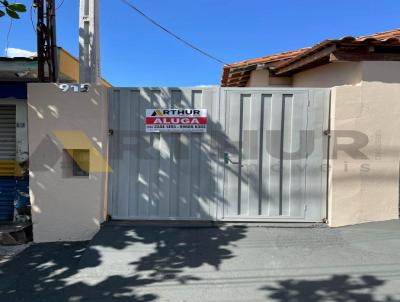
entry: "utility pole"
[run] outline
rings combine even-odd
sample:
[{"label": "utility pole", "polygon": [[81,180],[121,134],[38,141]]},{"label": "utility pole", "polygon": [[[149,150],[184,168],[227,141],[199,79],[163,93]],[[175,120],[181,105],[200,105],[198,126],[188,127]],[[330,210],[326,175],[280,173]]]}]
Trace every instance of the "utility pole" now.
[{"label": "utility pole", "polygon": [[37,9],[37,47],[38,69],[38,80],[41,82],[57,82],[58,80],[57,44],[56,43],[56,31],[55,0],[34,0],[33,4]]},{"label": "utility pole", "polygon": [[80,0],[80,17],[79,40],[79,50],[80,72],[80,82],[85,83],[100,84],[101,75],[100,70],[100,56],[99,33],[99,17],[98,0]]}]

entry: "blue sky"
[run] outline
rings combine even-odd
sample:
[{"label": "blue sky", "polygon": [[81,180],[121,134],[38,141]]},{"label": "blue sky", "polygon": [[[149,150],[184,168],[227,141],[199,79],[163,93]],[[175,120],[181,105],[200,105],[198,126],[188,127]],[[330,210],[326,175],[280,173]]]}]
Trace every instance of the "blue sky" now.
[{"label": "blue sky", "polygon": [[[226,62],[231,62],[299,48],[312,45],[324,39],[353,35],[362,35],[400,27],[400,0],[341,0],[331,1],[304,0],[300,1],[290,0],[271,1],[263,0],[131,0],[131,2],[165,26],[187,40]],[[185,46],[152,25],[118,0],[100,0],[101,20],[101,65],[103,77],[116,86],[189,86],[218,84],[221,76],[222,66]],[[78,55],[78,22],[79,0],[66,0],[57,12],[58,44],[74,55]],[[20,20],[13,23],[8,46],[36,51],[36,39],[28,12]],[[0,18],[0,49],[4,52],[9,22],[9,18]],[[30,5],[30,0],[20,0],[20,2]]]}]

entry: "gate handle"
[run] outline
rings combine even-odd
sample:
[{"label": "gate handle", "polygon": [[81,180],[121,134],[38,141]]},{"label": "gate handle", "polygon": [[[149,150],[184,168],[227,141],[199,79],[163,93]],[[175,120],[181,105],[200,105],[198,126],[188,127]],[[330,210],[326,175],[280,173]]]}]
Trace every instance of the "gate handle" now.
[{"label": "gate handle", "polygon": [[230,154],[228,152],[224,152],[224,163],[227,164],[231,163],[232,164],[240,165],[242,168],[243,166],[244,165],[240,164],[240,162],[235,162],[230,159]]}]

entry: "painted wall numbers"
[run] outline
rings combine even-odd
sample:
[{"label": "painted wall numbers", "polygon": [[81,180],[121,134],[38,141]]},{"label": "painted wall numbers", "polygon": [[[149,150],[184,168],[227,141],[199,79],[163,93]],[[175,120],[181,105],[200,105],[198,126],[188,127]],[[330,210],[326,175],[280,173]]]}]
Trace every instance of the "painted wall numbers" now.
[{"label": "painted wall numbers", "polygon": [[79,84],[71,84],[63,83],[65,84],[60,84],[58,85],[61,91],[65,93],[69,91],[71,91],[75,93],[85,93],[89,91],[90,86],[91,85],[87,83]]}]

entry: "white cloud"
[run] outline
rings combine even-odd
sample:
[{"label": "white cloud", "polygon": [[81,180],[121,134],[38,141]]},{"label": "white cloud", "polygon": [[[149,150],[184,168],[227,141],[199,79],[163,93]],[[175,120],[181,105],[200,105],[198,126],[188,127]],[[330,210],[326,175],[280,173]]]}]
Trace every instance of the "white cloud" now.
[{"label": "white cloud", "polygon": [[196,87],[201,88],[209,88],[218,87],[218,85],[198,85],[194,86],[194,87],[198,88]]},{"label": "white cloud", "polygon": [[6,48],[5,51],[5,56],[9,58],[20,57],[32,57],[37,55],[37,53],[22,49],[14,48]]}]

